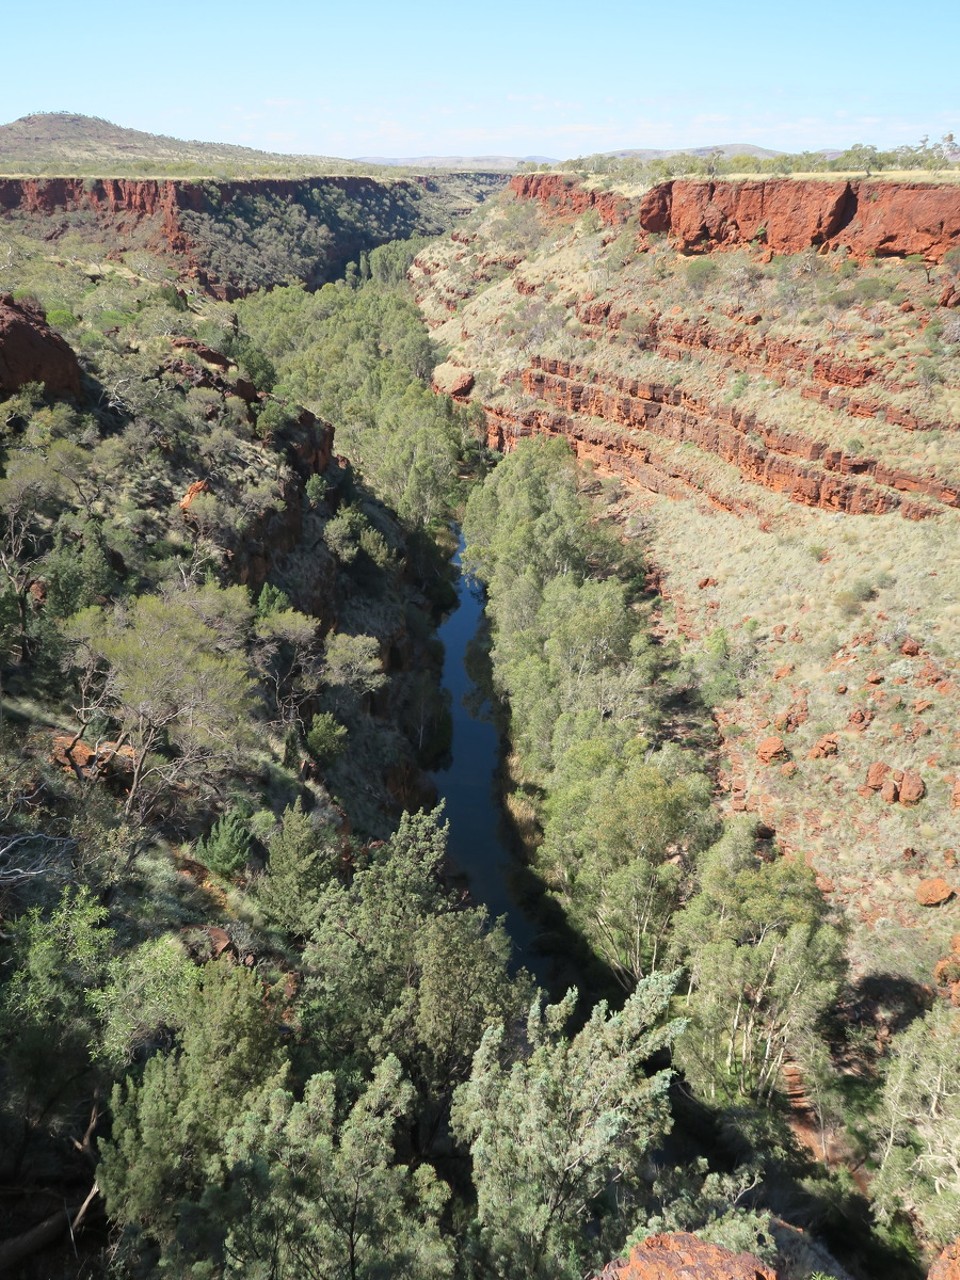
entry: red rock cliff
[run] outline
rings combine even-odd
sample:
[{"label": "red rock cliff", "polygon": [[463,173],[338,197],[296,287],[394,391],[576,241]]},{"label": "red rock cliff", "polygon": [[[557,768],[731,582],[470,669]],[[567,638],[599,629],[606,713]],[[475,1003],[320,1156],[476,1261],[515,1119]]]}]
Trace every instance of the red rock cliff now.
[{"label": "red rock cliff", "polygon": [[[162,179],[0,178],[0,215],[15,213],[41,218],[79,211],[94,215],[97,221],[111,228],[120,241],[134,228],[140,228],[140,240],[153,250],[176,254],[200,287],[220,298],[233,299],[245,292],[242,284],[217,276],[206,251],[192,241],[181,215],[186,211],[209,214],[216,224],[234,204],[253,197],[269,197],[285,205],[302,205],[315,215],[318,230],[317,269],[311,284],[323,280],[361,252],[393,237],[424,229],[416,221],[415,210],[422,191],[434,190],[431,177],[386,181],[360,176],[326,176],[300,179],[256,179],[201,182]],[[346,200],[377,210],[381,224],[368,226],[342,209]],[[236,230],[228,228],[227,234],[232,240]]]},{"label": "red rock cliff", "polygon": [[65,341],[47,325],[43,312],[22,302],[18,303],[9,295],[0,295],[0,392],[14,392],[29,382],[43,382],[51,394],[79,396],[81,387],[81,371],[75,354]]},{"label": "red rock cliff", "polygon": [[509,188],[518,198],[536,200],[548,210],[561,214],[579,215],[594,208],[605,225],[621,225],[636,211],[635,202],[617,194],[585,188],[573,179],[556,174],[523,174],[510,179]]},{"label": "red rock cliff", "polygon": [[816,179],[697,180],[679,179],[657,185],[638,200],[585,188],[560,174],[536,174],[515,176],[510,185],[517,197],[537,200],[548,210],[575,216],[594,207],[605,223],[616,226],[634,214],[643,232],[669,235],[681,250],[690,252],[757,244],[779,253],[794,253],[811,247],[848,248],[856,257],[921,255],[929,262],[940,262],[950,249],[960,247],[960,186],[944,184]]},{"label": "red rock cliff", "polygon": [[960,1280],[960,1238],[947,1248],[934,1264],[929,1273],[929,1280]]}]

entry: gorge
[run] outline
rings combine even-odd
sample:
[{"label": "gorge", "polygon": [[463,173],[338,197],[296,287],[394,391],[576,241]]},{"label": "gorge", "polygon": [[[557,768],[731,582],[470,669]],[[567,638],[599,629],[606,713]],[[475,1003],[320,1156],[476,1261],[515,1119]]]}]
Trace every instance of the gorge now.
[{"label": "gorge", "polygon": [[[671,180],[638,192],[609,179],[531,173],[408,179],[0,179],[3,576],[4,822],[0,852],[5,1171],[1,1260],[33,1279],[27,1235],[49,1223],[44,1194],[73,1206],[91,1268],[211,1268],[231,1276],[273,1260],[280,1277],[360,1247],[360,1274],[539,1276],[618,1274],[772,1275],[917,1276],[959,1234],[948,1164],[956,1121],[952,1057],[960,989],[956,814],[960,799],[960,581],[957,577],[960,189],[947,182],[852,179]],[[557,969],[518,903],[509,847],[522,828],[524,853],[565,923],[585,1007],[534,1011],[518,963],[547,985]],[[496,726],[481,707],[466,656],[487,600]],[[451,520],[464,521],[467,561],[488,592],[459,577],[456,609],[441,547]],[[708,1154],[667,1135],[667,1064],[676,1108],[692,1108]],[[362,1242],[322,1208],[330,1186],[364,1204]],[[433,787],[446,801],[450,843],[425,808]],[[169,668],[191,699],[161,703]],[[503,839],[494,769],[516,830]],[[569,1156],[576,1187],[550,1182]],[[40,1059],[78,1068],[46,1080]],[[442,767],[451,712],[453,765]]]}]

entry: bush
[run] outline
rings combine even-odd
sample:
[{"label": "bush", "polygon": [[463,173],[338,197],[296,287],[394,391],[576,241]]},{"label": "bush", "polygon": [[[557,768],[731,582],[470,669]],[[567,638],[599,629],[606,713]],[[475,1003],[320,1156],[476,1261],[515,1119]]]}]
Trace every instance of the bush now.
[{"label": "bush", "polygon": [[346,745],[347,729],[330,713],[324,712],[314,716],[306,740],[310,753],[319,764],[330,764],[339,757]]},{"label": "bush", "polygon": [[716,277],[719,271],[717,264],[710,258],[704,257],[695,259],[687,265],[685,273],[687,285],[695,294],[701,294]]},{"label": "bush", "polygon": [[60,330],[75,328],[79,322],[77,318],[70,310],[63,308],[55,308],[47,311],[47,321],[53,327]]},{"label": "bush", "polygon": [[250,850],[251,838],[247,820],[239,810],[235,808],[226,812],[214,825],[208,837],[197,842],[196,855],[199,861],[220,876],[229,878],[240,872],[246,865]]},{"label": "bush", "polygon": [[317,507],[325,500],[328,486],[325,476],[317,474],[309,476],[305,486],[305,494],[311,507]]}]

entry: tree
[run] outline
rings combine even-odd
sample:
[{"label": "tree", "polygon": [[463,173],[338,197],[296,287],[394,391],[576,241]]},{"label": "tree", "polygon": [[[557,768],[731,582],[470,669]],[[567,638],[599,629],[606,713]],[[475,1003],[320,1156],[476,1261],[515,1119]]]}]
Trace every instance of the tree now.
[{"label": "tree", "polygon": [[684,754],[672,749],[648,755],[639,744],[616,756],[603,744],[592,739],[573,748],[564,758],[547,805],[544,841],[539,858],[574,922],[628,990],[647,973],[667,963],[669,929],[687,883],[692,858],[714,833],[709,779],[694,770]]},{"label": "tree", "polygon": [[439,874],[446,847],[446,829],[437,814],[405,814],[396,834],[360,865],[348,884],[333,879],[319,897],[317,922],[304,956],[303,1019],[310,1039],[321,1049],[324,1065],[354,1060],[367,1070],[387,1052],[397,1053],[404,1071],[421,1094],[418,1116],[421,1148],[427,1148],[445,1119],[454,1087],[466,1078],[473,1055],[487,1026],[499,1020],[512,1020],[530,996],[526,974],[511,980],[508,967],[511,944],[500,922],[491,925],[483,909],[464,910],[453,901]]},{"label": "tree", "polygon": [[871,1187],[880,1217],[887,1222],[904,1211],[917,1223],[924,1238],[942,1248],[952,1241],[960,1229],[960,1083],[956,1070],[960,1055],[960,1013],[940,1003],[894,1039],[887,1062],[877,1124],[879,1170]]},{"label": "tree", "polygon": [[5,476],[0,479],[0,569],[16,607],[19,628],[18,639],[21,661],[29,654],[28,625],[29,617],[28,602],[29,588],[36,574],[36,568],[45,550],[48,525],[45,519],[60,493],[59,477],[50,471],[41,452],[21,452],[8,463]]},{"label": "tree", "polygon": [[558,1005],[541,1007],[539,999],[532,1005],[527,1025],[528,1051],[519,1061],[505,1061],[506,1028],[502,1023],[486,1032],[474,1060],[470,1079],[456,1091],[452,1118],[454,1133],[471,1148],[481,1234],[494,1275],[542,1277],[580,1276],[591,1250],[586,1229],[594,1202],[612,1182],[636,1174],[645,1152],[669,1129],[668,1070],[646,1076],[645,1065],[654,1054],[669,1045],[682,1028],[680,1021],[659,1025],[675,987],[677,975],[659,973],[641,983],[619,1014],[610,1014],[604,1002],[596,1006],[583,1029],[570,1038],[562,1030],[574,1011],[577,995],[572,989]]},{"label": "tree", "polygon": [[285,808],[280,828],[269,841],[269,860],[267,869],[258,886],[257,895],[262,910],[268,922],[296,938],[306,939],[318,922],[321,909],[320,894],[335,872],[339,854],[337,834],[330,828],[319,828],[303,810],[299,797],[294,806]]},{"label": "tree", "polygon": [[883,156],[875,146],[856,143],[837,158],[837,168],[846,169],[863,172],[868,178],[872,172],[883,167]]},{"label": "tree", "polygon": [[175,1050],[150,1057],[139,1080],[133,1073],[114,1088],[111,1103],[113,1127],[111,1140],[102,1142],[98,1177],[111,1217],[154,1238],[169,1257],[176,1256],[178,1226],[188,1204],[198,1203],[207,1187],[221,1185],[228,1166],[225,1148],[226,1134],[260,1099],[285,1083],[285,1065],[279,1042],[277,1014],[264,1001],[263,987],[254,973],[223,959],[205,966],[198,987],[187,992],[182,1027]]},{"label": "tree", "polygon": [[283,726],[299,723],[303,705],[318,693],[321,683],[320,646],[318,641],[316,620],[291,608],[269,610],[259,616],[256,625],[256,665],[268,689],[279,721]]},{"label": "tree", "polygon": [[101,1023],[96,1050],[97,1058],[115,1070],[126,1070],[135,1059],[155,1050],[183,1027],[193,995],[200,984],[202,974],[176,936],[167,934],[148,940],[109,960],[102,984],[88,992],[88,1002]]},{"label": "tree", "polygon": [[[314,758],[320,765],[331,765],[342,753],[347,743],[348,729],[329,712],[320,712],[313,716],[306,738],[307,747]],[[434,687],[431,681],[430,688]]]},{"label": "tree", "polygon": [[701,858],[699,891],[676,919],[674,945],[676,954],[685,958],[691,981],[687,1002],[691,1023],[677,1050],[677,1061],[693,1086],[711,1098],[736,1101],[749,1097],[767,1103],[779,1087],[781,1067],[790,1056],[801,1063],[817,1054],[818,1028],[826,1011],[834,1006],[845,969],[841,935],[827,920],[828,909],[811,872],[804,864],[784,857],[768,863],[755,853],[752,826],[735,826]]},{"label": "tree", "polygon": [[484,485],[474,489],[467,504],[463,525],[467,546],[463,559],[464,569],[481,577],[487,584],[491,602],[512,580],[530,570],[541,587],[549,577],[570,573],[582,576],[589,542],[587,510],[578,497],[574,458],[566,441],[537,437],[524,441],[500,463]]},{"label": "tree", "polygon": [[326,682],[354,701],[383,687],[387,679],[382,667],[379,642],[375,637],[364,635],[351,635],[344,632],[330,633],[326,641],[324,675]]},{"label": "tree", "polygon": [[235,807],[223,812],[217,820],[206,838],[198,840],[195,851],[198,860],[218,875],[229,878],[235,875],[246,867],[251,847],[251,833],[244,813]]},{"label": "tree", "polygon": [[208,1191],[204,1206],[211,1221],[225,1227],[223,1245],[224,1275],[246,1278],[255,1275],[277,1280],[342,1280],[371,1280],[386,1276],[403,1276],[415,1280],[440,1280],[452,1273],[452,1255],[439,1230],[439,1218],[448,1193],[426,1164],[412,1170],[394,1160],[394,1130],[411,1108],[414,1090],[402,1077],[399,1061],[391,1054],[381,1062],[353,1106],[345,1110],[335,1076],[327,1072],[308,1079],[301,1102],[285,1091],[272,1092],[231,1131],[226,1144],[232,1166],[225,1192]]},{"label": "tree", "polygon": [[88,1111],[95,1087],[90,1071],[97,1044],[97,1020],[90,995],[103,981],[114,935],[103,925],[107,913],[86,888],[64,890],[56,907],[47,916],[35,907],[10,924],[10,975],[0,990],[0,1039],[5,1067],[4,1127],[16,1125],[16,1137],[8,1130],[10,1161],[7,1176],[16,1178],[31,1141],[42,1128],[69,1122],[78,1104]]},{"label": "tree", "polygon": [[371,849],[346,883],[331,879],[318,899],[316,923],[304,956],[304,1019],[314,1041],[322,1048],[326,1063],[353,1055],[368,1067],[387,1050],[397,1051],[398,1027],[408,1024],[416,999],[413,979],[417,933],[430,917],[449,908],[449,895],[438,874],[446,848],[447,829],[438,810],[435,814],[404,814],[392,839]]},{"label": "tree", "polygon": [[65,634],[78,646],[74,665],[98,676],[102,711],[117,722],[120,743],[130,742],[133,753],[126,812],[149,807],[159,787],[183,783],[194,786],[214,783],[234,762],[238,748],[250,731],[252,682],[243,656],[223,646],[219,630],[201,620],[187,599],[140,596],[129,606],[106,610],[93,606],[74,616],[65,626]]}]

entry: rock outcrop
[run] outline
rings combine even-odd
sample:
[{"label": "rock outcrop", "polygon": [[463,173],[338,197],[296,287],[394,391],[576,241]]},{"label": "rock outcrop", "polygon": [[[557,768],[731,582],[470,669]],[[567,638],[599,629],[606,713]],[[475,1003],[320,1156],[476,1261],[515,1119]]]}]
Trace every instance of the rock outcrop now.
[{"label": "rock outcrop", "polygon": [[[311,286],[332,278],[350,261],[384,242],[417,233],[435,234],[451,222],[454,203],[465,213],[472,205],[466,189],[480,199],[501,185],[497,174],[455,175],[461,186],[445,195],[444,175],[384,180],[356,175],[285,179],[277,178],[195,181],[167,179],[83,178],[0,178],[0,215],[16,213],[52,220],[78,214],[91,218],[123,244],[135,231],[137,244],[178,257],[182,275],[192,278],[200,289],[230,301],[255,288],[284,282],[291,270]],[[290,262],[279,276],[249,280],[236,253],[238,239],[244,241],[251,260],[259,255],[259,230],[267,216],[274,220],[274,237],[285,235]],[[223,251],[232,247],[234,262],[229,265]]]},{"label": "rock outcrop", "polygon": [[49,394],[79,396],[81,388],[81,371],[75,354],[66,342],[50,328],[41,309],[22,301],[16,302],[11,295],[0,295],[0,392],[15,392],[28,383],[44,383]]},{"label": "rock outcrop", "polygon": [[445,362],[435,366],[432,383],[434,390],[442,394],[446,394],[456,399],[465,399],[473,388],[475,379],[472,371],[449,362]]},{"label": "rock outcrop", "polygon": [[[677,462],[662,466],[650,447],[660,440],[672,445],[690,444],[733,465],[749,483],[780,493],[798,504],[846,514],[879,515],[895,512],[913,521],[927,517],[937,509],[916,497],[960,509],[960,489],[937,478],[910,474],[872,459],[851,460],[842,450],[764,424],[754,415],[729,404],[710,404],[675,388],[612,375],[599,380],[587,370],[568,362],[534,356],[520,379],[526,397],[556,408],[556,412],[533,407],[510,418],[488,414],[488,444],[508,451],[518,438],[535,434],[561,435],[568,439],[578,456],[604,471],[636,480],[660,492],[670,492],[669,479],[686,480]],[[632,433],[646,432],[649,440]]]},{"label": "rock outcrop", "polygon": [[610,1264],[601,1274],[600,1280],[775,1280],[775,1272],[752,1254],[734,1253],[719,1246],[708,1243],[689,1233],[670,1233],[650,1237],[634,1247],[628,1258]]},{"label": "rock outcrop", "polygon": [[928,1275],[928,1280],[960,1280],[960,1238],[947,1247],[933,1265]]},{"label": "rock outcrop", "polygon": [[847,249],[856,257],[922,255],[928,262],[941,262],[950,249],[960,246],[960,205],[955,186],[932,183],[903,183],[881,180],[784,179],[720,180],[675,179],[655,186],[639,200],[582,187],[574,180],[555,173],[515,176],[510,187],[518,197],[537,200],[548,213],[575,215],[594,209],[606,225],[621,225],[636,214],[641,233],[667,235],[683,252],[701,252],[752,245],[778,253],[795,253],[810,248]]}]

